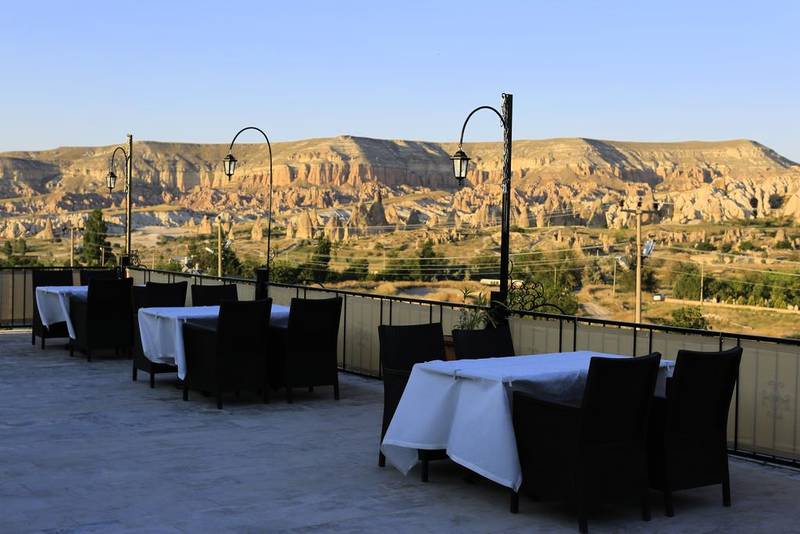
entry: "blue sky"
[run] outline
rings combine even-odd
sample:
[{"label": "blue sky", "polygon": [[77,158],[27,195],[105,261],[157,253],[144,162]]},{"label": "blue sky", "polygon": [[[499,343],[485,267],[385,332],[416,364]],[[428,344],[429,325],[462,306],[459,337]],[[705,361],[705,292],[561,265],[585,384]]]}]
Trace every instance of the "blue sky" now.
[{"label": "blue sky", "polygon": [[[676,1],[380,2],[366,2],[166,2],[16,2],[3,5],[0,27],[0,150],[39,149],[65,145],[91,145],[119,143],[130,130],[139,139],[197,142],[228,142],[239,126],[260,125],[276,141],[343,134],[442,141],[455,139],[467,112],[481,104],[498,105],[501,91],[515,94],[514,134],[516,139],[578,136],[624,140],[663,140],[753,138],[796,160],[800,160],[800,1]],[[500,139],[496,118],[489,114],[471,120],[468,140]]]}]

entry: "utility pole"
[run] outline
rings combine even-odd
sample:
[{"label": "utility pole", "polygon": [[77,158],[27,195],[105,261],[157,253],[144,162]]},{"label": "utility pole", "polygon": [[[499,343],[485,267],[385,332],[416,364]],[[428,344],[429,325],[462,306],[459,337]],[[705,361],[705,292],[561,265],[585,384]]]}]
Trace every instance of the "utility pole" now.
[{"label": "utility pole", "polygon": [[[644,209],[642,205],[642,198],[638,196],[637,201],[636,208],[621,208],[622,212],[634,214],[636,217],[636,261],[635,320],[636,323],[641,323],[642,297],[642,241],[641,226],[643,214],[658,214],[658,203],[653,201],[652,209]],[[625,204],[621,201],[621,207]]]},{"label": "utility pole", "polygon": [[74,251],[75,247],[74,238],[74,228],[71,224],[69,228],[70,230],[70,267],[74,267]]},{"label": "utility pole", "polygon": [[613,272],[612,293],[612,298],[614,298],[616,293],[616,280],[617,266],[618,260],[616,257],[612,257],[613,267]]},{"label": "utility pole", "polygon": [[217,276],[222,278],[222,218],[220,214],[217,218],[218,223],[217,240]]},{"label": "utility pole", "polygon": [[100,248],[101,256],[101,266],[105,266],[105,247],[101,245],[99,248]]},{"label": "utility pole", "polygon": [[701,262],[700,287],[700,292],[699,296],[700,300],[700,306],[703,306],[704,298],[704,263]]}]

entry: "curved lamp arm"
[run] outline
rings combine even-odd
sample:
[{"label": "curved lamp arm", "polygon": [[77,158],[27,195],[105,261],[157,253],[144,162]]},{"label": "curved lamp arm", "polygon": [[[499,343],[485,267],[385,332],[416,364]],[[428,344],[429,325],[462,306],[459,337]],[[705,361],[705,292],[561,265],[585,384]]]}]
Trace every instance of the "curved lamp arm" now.
[{"label": "curved lamp arm", "polygon": [[[114,167],[115,156],[118,151],[122,152],[124,157],[124,161],[127,162],[128,158],[128,154],[122,146],[117,146],[112,153],[109,170],[113,171]],[[127,167],[125,167],[125,175],[127,179]]]},{"label": "curved lamp arm", "polygon": [[491,110],[497,115],[505,129],[506,125],[502,115],[498,110],[491,106],[480,106],[472,111],[466,118],[462,127],[459,143],[459,148],[461,148],[467,124],[473,115],[477,112],[484,109]]},{"label": "curved lamp arm", "polygon": [[271,225],[273,216],[272,209],[273,179],[273,160],[270,140],[265,132],[260,128],[253,126],[248,126],[237,132],[229,146],[229,153],[231,153],[234,145],[239,135],[248,130],[254,130],[259,132],[264,138],[268,146],[269,164],[269,174],[268,209],[269,213],[268,222],[268,233],[267,240],[268,244],[267,259],[267,266],[269,267],[271,263],[270,250],[271,252]]}]

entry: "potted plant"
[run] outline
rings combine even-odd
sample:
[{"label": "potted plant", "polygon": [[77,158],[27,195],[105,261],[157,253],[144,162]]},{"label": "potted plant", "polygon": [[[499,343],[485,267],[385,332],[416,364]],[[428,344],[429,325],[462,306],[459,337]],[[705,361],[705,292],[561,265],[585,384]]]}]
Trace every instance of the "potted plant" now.
[{"label": "potted plant", "polygon": [[[477,308],[461,308],[458,319],[452,331],[463,330],[477,330],[485,328],[490,325],[493,327],[495,323],[489,312],[487,298],[482,292],[473,297],[472,291],[468,288],[462,289],[462,297],[464,304],[471,304],[479,307]],[[455,359],[455,352],[452,334],[445,336],[445,346],[446,356],[448,360]]]}]

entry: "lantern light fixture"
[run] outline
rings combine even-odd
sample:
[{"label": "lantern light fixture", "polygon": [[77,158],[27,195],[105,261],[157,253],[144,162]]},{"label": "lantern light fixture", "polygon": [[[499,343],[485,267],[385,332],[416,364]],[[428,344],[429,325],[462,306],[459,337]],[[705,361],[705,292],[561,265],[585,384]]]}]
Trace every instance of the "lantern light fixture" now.
[{"label": "lantern light fixture", "polygon": [[223,160],[223,169],[225,174],[230,181],[235,171],[237,161],[235,157],[229,152]]},{"label": "lantern light fixture", "polygon": [[116,184],[117,178],[116,174],[112,171],[109,171],[106,178],[106,185],[109,191],[109,194],[111,194]]},{"label": "lantern light fixture", "polygon": [[465,179],[466,179],[470,158],[463,150],[460,145],[458,149],[450,158],[453,163],[453,168],[454,176],[460,187],[462,186]]}]

